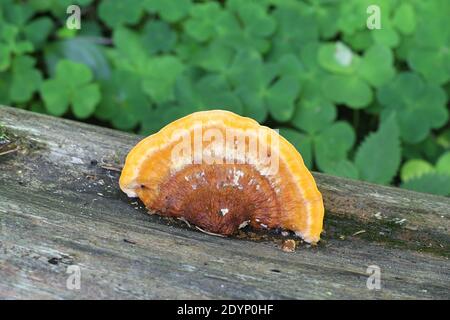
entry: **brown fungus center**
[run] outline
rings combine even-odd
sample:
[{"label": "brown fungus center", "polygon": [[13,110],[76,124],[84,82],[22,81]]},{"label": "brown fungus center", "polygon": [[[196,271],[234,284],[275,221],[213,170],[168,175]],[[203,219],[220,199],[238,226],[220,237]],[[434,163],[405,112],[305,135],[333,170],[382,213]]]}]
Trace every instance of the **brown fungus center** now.
[{"label": "brown fungus center", "polygon": [[275,190],[268,179],[260,174],[255,168],[248,164],[213,164],[211,165],[190,165],[168,177],[159,187],[159,194],[152,206],[152,210],[157,210],[163,215],[174,217],[183,217],[188,221],[211,232],[227,235],[231,234],[247,223],[256,229],[280,227],[279,217],[280,207],[277,199]]}]

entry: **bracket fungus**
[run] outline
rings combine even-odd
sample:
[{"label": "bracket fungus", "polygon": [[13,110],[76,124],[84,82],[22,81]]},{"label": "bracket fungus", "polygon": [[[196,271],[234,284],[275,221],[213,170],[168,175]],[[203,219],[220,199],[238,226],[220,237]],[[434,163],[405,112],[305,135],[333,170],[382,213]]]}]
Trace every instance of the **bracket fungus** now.
[{"label": "bracket fungus", "polygon": [[140,141],[128,154],[120,179],[120,189],[130,197],[139,197],[149,210],[165,216],[184,219],[190,223],[209,232],[224,235],[230,235],[247,224],[256,229],[266,229],[279,228],[292,231],[309,243],[319,242],[323,222],[324,212],[322,197],[311,174],[304,164],[301,156],[291,144],[274,130],[260,125],[252,119],[240,116],[228,111],[213,110],[193,113],[169,124],[158,132]]}]

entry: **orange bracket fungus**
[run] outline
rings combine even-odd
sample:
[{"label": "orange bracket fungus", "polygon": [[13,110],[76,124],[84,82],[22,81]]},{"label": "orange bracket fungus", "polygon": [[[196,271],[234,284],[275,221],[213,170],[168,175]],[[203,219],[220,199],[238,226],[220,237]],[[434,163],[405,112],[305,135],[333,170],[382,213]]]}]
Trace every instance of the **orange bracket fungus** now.
[{"label": "orange bracket fungus", "polygon": [[120,179],[120,188],[130,197],[139,197],[149,210],[165,216],[180,218],[202,229],[215,234],[228,235],[247,225],[257,229],[280,228],[293,231],[307,242],[314,243],[319,241],[323,223],[324,211],[322,197],[311,174],[304,164],[301,156],[291,144],[274,130],[260,125],[254,120],[226,111],[214,110],[194,113],[171,123],[158,132],[140,141],[128,154]]}]

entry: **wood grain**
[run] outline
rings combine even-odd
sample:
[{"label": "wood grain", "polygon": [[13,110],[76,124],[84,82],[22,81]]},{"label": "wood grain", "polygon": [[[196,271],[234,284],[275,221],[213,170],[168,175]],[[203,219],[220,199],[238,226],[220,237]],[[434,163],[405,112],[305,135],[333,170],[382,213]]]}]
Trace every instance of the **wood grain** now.
[{"label": "wood grain", "polygon": [[[281,235],[273,233],[244,238],[221,238],[208,235],[188,227],[184,223],[147,214],[142,205],[121,193],[117,183],[124,157],[141,137],[81,123],[40,115],[6,107],[0,107],[0,128],[19,150],[0,156],[0,298],[5,299],[123,299],[213,299],[241,298],[264,299],[414,299],[450,299],[449,232],[450,199],[318,174],[314,174],[324,198],[326,209],[325,231],[322,242],[315,247],[300,243],[294,254],[280,250]],[[81,270],[81,290],[69,290],[66,286],[68,265],[78,265]],[[366,267],[377,264],[381,270],[381,290],[368,290]]]}]

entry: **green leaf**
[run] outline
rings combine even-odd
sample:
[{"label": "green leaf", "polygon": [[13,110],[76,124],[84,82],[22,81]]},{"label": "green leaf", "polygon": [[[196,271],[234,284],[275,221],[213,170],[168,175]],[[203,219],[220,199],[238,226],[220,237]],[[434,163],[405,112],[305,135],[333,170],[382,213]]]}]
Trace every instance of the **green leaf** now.
[{"label": "green leaf", "polygon": [[148,60],[145,72],[145,77],[142,83],[143,89],[156,103],[161,103],[170,101],[174,99],[174,87],[176,79],[180,75],[184,68],[184,66],[179,59],[173,56],[163,56],[159,57],[155,57]]},{"label": "green leaf", "polygon": [[177,41],[177,34],[173,31],[169,25],[163,21],[150,20],[145,26],[142,33],[142,42],[151,54],[159,53],[160,52],[165,53],[169,52],[174,49]]},{"label": "green leaf", "polygon": [[398,35],[398,34],[394,28],[386,23],[382,23],[383,27],[381,29],[377,29],[371,30],[371,33],[375,43],[378,44],[393,48],[398,46],[400,39]]},{"label": "green leaf", "polygon": [[396,28],[401,32],[406,35],[412,34],[416,27],[416,21],[415,12],[413,6],[409,3],[402,3],[397,9],[393,18],[393,23]]},{"label": "green leaf", "polygon": [[417,71],[424,76],[425,79],[438,84],[443,84],[450,80],[450,51],[448,47],[438,48],[425,48],[415,47],[411,49],[407,58],[409,64],[412,69]]},{"label": "green leaf", "polygon": [[115,70],[111,78],[101,82],[101,89],[103,98],[95,112],[95,116],[100,119],[106,121],[110,121],[115,128],[123,130],[130,130],[137,126],[141,120],[142,116],[150,107],[150,103],[146,96],[140,88],[141,81],[140,77],[130,72],[119,70]]},{"label": "green leaf", "polygon": [[294,77],[290,76],[281,77],[275,84],[271,86],[267,93],[266,100],[268,107],[270,113],[275,120],[281,122],[285,122],[291,119],[295,109],[295,105],[294,103],[299,93],[300,89],[300,84],[298,80]]},{"label": "green leaf", "polygon": [[68,110],[70,105],[75,116],[79,118],[88,118],[94,111],[96,106],[100,100],[100,93],[98,84],[91,83],[93,76],[89,68],[84,65],[67,60],[61,60],[56,67],[56,72],[54,77],[45,81],[42,85],[40,91],[47,110],[51,114],[61,116]]},{"label": "green leaf", "polygon": [[262,6],[256,2],[237,0],[235,1],[231,0],[227,2],[227,10],[217,18],[215,31],[218,37],[228,45],[236,50],[257,50],[262,53],[266,53],[270,48],[270,43],[267,38],[275,31],[276,23],[272,16],[268,14]]},{"label": "green leaf", "polygon": [[400,172],[401,180],[405,182],[412,179],[412,178],[416,178],[421,176],[426,173],[430,172],[434,170],[433,166],[428,162],[424,160],[420,159],[411,159],[406,162],[403,165]]},{"label": "green leaf", "polygon": [[287,53],[298,52],[305,44],[314,42],[319,39],[319,28],[317,19],[311,14],[307,14],[302,6],[295,2],[291,2],[283,5],[277,6],[272,15],[276,19],[278,26],[275,33],[273,43],[274,48],[273,49],[272,55],[276,57]]},{"label": "green leaf", "polygon": [[365,52],[358,70],[359,74],[374,87],[378,87],[384,84],[393,78],[395,74],[395,70],[393,66],[393,58],[391,50],[385,46],[376,44],[372,46]]},{"label": "green leaf", "polygon": [[28,0],[27,3],[35,10],[40,12],[47,11],[51,11],[52,14],[57,17],[62,17],[66,15],[66,11],[68,6],[72,5],[77,5],[81,7],[85,7],[89,5],[93,0]]},{"label": "green leaf", "polygon": [[76,37],[70,39],[56,42],[46,48],[45,54],[46,54],[45,58],[48,70],[51,75],[54,75],[56,66],[61,59],[67,59],[88,66],[93,71],[96,78],[99,79],[105,79],[109,78],[111,72],[109,63],[106,58],[103,46],[97,44],[90,39],[85,37]]},{"label": "green leaf", "polygon": [[13,60],[12,67],[12,79],[9,93],[11,101],[19,103],[25,102],[31,99],[32,95],[38,90],[42,81],[42,77],[41,72],[34,67],[35,63],[35,59],[29,56],[18,56]]},{"label": "green leaf", "polygon": [[33,46],[31,42],[27,41],[18,40],[19,36],[19,30],[17,27],[7,23],[5,23],[0,20],[0,72],[6,70],[10,66],[11,60],[11,55],[15,54],[19,55],[33,51]]},{"label": "green leaf", "polygon": [[[147,10],[153,13],[158,13],[161,18],[166,21],[171,23],[176,22],[180,20],[185,17],[188,13],[192,4],[190,0],[142,0],[143,4]],[[138,1],[141,2],[141,0]]]},{"label": "green leaf", "polygon": [[291,121],[292,125],[309,133],[314,134],[321,131],[326,128],[330,126],[335,119],[337,115],[337,111],[335,106],[327,100],[322,98],[318,98],[316,99],[301,99],[296,108],[296,110]]},{"label": "green leaf", "polygon": [[109,27],[114,28],[126,24],[136,24],[141,18],[143,9],[141,0],[116,0],[112,1],[101,1],[98,7],[98,12],[100,19],[106,23]]},{"label": "green leaf", "polygon": [[447,101],[446,93],[439,87],[432,84],[424,83],[422,79],[415,73],[404,72],[399,74],[385,85],[380,88],[377,93],[377,97],[381,104],[386,107],[388,111],[396,111],[397,119],[399,125],[402,138],[409,143],[416,143],[424,140],[432,128],[439,128],[447,122],[448,118],[448,111],[445,106]]},{"label": "green leaf", "polygon": [[333,124],[320,133],[314,140],[314,150],[317,168],[325,172],[333,171],[337,164],[341,161],[347,159],[348,152],[353,146],[355,142],[355,134],[353,129],[347,122],[339,121]]},{"label": "green leaf", "polygon": [[227,75],[233,58],[235,54],[233,49],[226,45],[222,42],[218,40],[211,42],[205,47],[190,55],[193,64],[202,68],[208,71],[217,72]]},{"label": "green leaf", "polygon": [[202,108],[200,110],[219,109],[228,110],[242,115],[242,105],[240,99],[231,90],[227,81],[220,75],[211,74],[200,79],[194,86],[194,91],[198,100],[197,106]]},{"label": "green leaf", "polygon": [[325,69],[334,73],[345,74],[350,74],[354,72],[359,63],[359,57],[352,52],[351,49],[341,42],[334,43],[328,43],[321,46],[318,53],[318,60],[320,65]]},{"label": "green leaf", "polygon": [[424,192],[439,195],[445,196],[450,195],[450,176],[448,175],[430,172],[425,174],[420,177],[411,179],[401,185],[401,187],[407,189],[420,192]]},{"label": "green leaf", "polygon": [[382,184],[388,184],[392,180],[396,173],[400,164],[401,156],[400,142],[398,128],[394,117],[390,117],[383,122],[377,132],[369,134],[361,144],[356,152],[355,159],[355,163],[359,171],[361,179],[371,182]]},{"label": "green leaf", "polygon": [[367,107],[373,99],[373,95],[371,89],[365,81],[355,76],[331,75],[326,77],[322,84],[322,89],[328,98],[334,102],[340,104],[345,104],[354,109],[359,109]]},{"label": "green leaf", "polygon": [[14,24],[20,28],[22,28],[31,17],[34,12],[33,8],[29,6],[17,4],[11,1],[5,0],[0,6],[0,10],[3,8],[5,20],[9,22]]},{"label": "green leaf", "polygon": [[436,171],[439,173],[446,174],[450,175],[450,150],[442,155],[441,156],[438,160],[436,164]]},{"label": "green leaf", "polygon": [[27,39],[32,43],[35,48],[40,48],[45,42],[49,36],[54,26],[52,20],[48,17],[40,17],[33,20],[24,27],[23,31]]},{"label": "green leaf", "polygon": [[115,45],[115,50],[109,51],[109,55],[114,64],[117,68],[130,71],[139,74],[145,73],[149,57],[145,49],[140,36],[135,32],[127,28],[121,27],[114,30],[113,41]]},{"label": "green leaf", "polygon": [[447,1],[441,1],[437,0],[420,6],[416,3],[417,11],[421,13],[418,16],[417,26],[410,42],[409,51],[405,54],[410,68],[424,76],[427,81],[439,84],[445,84],[450,78],[450,32],[448,26],[447,15],[443,12],[447,12],[450,8]]},{"label": "green leaf", "polygon": [[46,80],[42,85],[41,90],[41,94],[45,104],[46,109],[48,113],[57,116],[61,116],[67,112],[69,108],[70,98],[70,91],[68,87],[63,83],[55,79],[56,80]]},{"label": "green leaf", "polygon": [[216,22],[222,13],[222,10],[219,4],[215,2],[209,2],[203,3],[196,4],[192,6],[189,13],[191,17],[184,23],[184,28],[187,34],[199,42],[203,42],[209,40],[215,34]]},{"label": "green leaf", "polygon": [[81,119],[89,117],[95,110],[96,106],[100,100],[101,97],[99,88],[97,84],[89,84],[78,89],[76,93],[72,98],[72,106],[73,112],[76,117]]},{"label": "green leaf", "polygon": [[365,29],[364,30],[356,31],[355,33],[348,35],[349,34],[345,34],[343,37],[343,41],[347,44],[355,51],[363,51],[370,47],[374,42],[373,38],[371,34],[371,30]]},{"label": "green leaf", "polygon": [[358,179],[359,177],[358,169],[356,167],[352,162],[346,159],[343,159],[333,164],[328,168],[327,169],[327,173],[332,175],[347,178],[354,179]]},{"label": "green leaf", "polygon": [[312,168],[312,143],[311,138],[295,130],[287,128],[280,128],[280,134],[290,142],[298,150],[301,155],[306,166],[310,169]]}]

